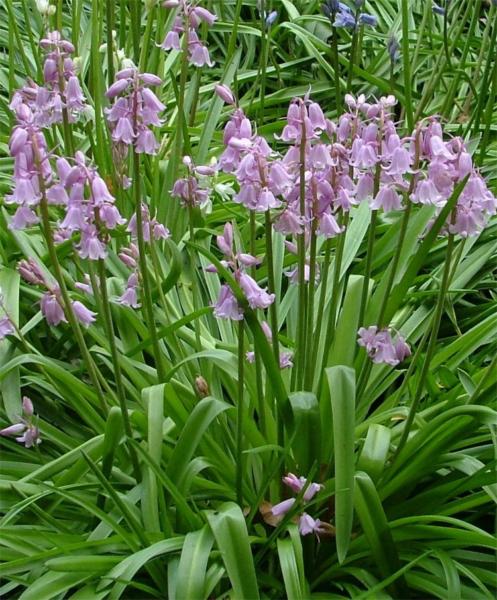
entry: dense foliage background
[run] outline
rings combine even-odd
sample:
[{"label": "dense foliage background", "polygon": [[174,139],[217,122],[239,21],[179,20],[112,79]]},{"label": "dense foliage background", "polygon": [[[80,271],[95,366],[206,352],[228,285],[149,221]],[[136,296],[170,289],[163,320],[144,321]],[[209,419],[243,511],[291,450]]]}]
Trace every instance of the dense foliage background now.
[{"label": "dense foliage background", "polygon": [[[117,198],[122,214],[129,219],[135,208],[135,187],[122,191],[115,186],[115,164],[104,110],[110,105],[104,94],[125,59],[163,80],[156,94],[165,105],[164,123],[154,131],[161,145],[156,156],[141,156],[133,176],[152,215],[172,233],[147,249],[148,296],[142,295],[143,312],[117,303],[130,272],[117,255],[130,240],[125,225],[114,231],[103,273],[76,254],[70,241],[55,249],[72,299],[85,302],[99,317],[80,332],[95,372],[93,379],[71,324],[48,325],[39,310],[42,291],[19,277],[18,262],[32,257],[46,274],[55,270],[41,227],[11,230],[12,207],[0,199],[0,317],[7,313],[17,330],[0,341],[1,428],[20,421],[22,396],[31,398],[43,443],[27,448],[10,437],[0,436],[1,596],[26,600],[129,598],[495,598],[496,576],[497,302],[496,292],[497,222],[494,217],[479,236],[421,236],[433,216],[433,207],[415,207],[405,238],[400,238],[402,212],[381,213],[374,229],[367,206],[354,207],[334,274],[340,237],[330,245],[331,275],[316,288],[324,301],[323,328],[316,327],[318,358],[323,368],[304,392],[292,385],[291,370],[278,370],[260,326],[261,311],[247,311],[244,326],[212,316],[224,272],[206,274],[203,268],[221,258],[215,242],[227,221],[233,222],[237,246],[266,259],[255,272],[258,283],[267,287],[268,271],[265,218],[232,201],[233,176],[220,172],[213,177],[209,205],[187,211],[171,193],[175,180],[184,174],[183,154],[204,166],[223,151],[223,128],[232,111],[213,91],[219,82],[231,87],[257,132],[271,142],[282,130],[289,101],[309,93],[332,121],[345,111],[345,93],[372,99],[394,93],[399,130],[407,135],[418,120],[438,114],[447,136],[461,136],[493,193],[497,194],[497,5],[486,0],[444,2],[441,8],[426,0],[376,0],[360,8],[377,19],[376,27],[335,28],[319,2],[210,1],[204,6],[218,16],[213,25],[198,28],[215,65],[197,68],[158,46],[173,25],[174,13],[153,0],[78,0],[54,2],[52,12],[39,0],[6,0],[0,8],[0,196],[11,194],[14,162],[7,147],[15,120],[9,104],[14,92],[30,79],[42,84],[45,51],[38,42],[56,28],[74,45],[78,75],[90,109],[67,131],[56,125],[50,129],[51,149],[59,155],[81,149],[93,162]],[[366,274],[372,281],[365,323],[372,324],[384,302],[390,323],[407,337],[414,354],[399,366],[368,363],[356,340]],[[297,354],[298,290],[283,274],[296,264],[281,235],[273,233],[272,249],[280,344]],[[282,521],[270,519],[269,506],[289,496],[279,481],[289,471],[323,485],[305,509],[330,525],[324,536],[300,535],[295,520],[304,495]],[[106,295],[90,298],[76,285],[89,271],[95,290],[105,282]],[[332,306],[335,312],[331,347],[324,345]],[[253,365],[238,359],[252,349],[260,356]]]}]

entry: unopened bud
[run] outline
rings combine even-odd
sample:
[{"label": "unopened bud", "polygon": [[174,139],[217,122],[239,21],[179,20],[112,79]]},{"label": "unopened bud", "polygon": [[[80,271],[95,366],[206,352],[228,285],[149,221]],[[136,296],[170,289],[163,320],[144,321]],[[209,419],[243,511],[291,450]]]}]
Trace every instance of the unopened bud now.
[{"label": "unopened bud", "polygon": [[210,395],[210,392],[209,387],[206,380],[200,375],[198,375],[195,379],[195,388],[198,394],[201,398],[204,398]]},{"label": "unopened bud", "polygon": [[24,415],[28,416],[28,417],[32,416],[34,412],[34,408],[32,402],[29,397],[25,396],[24,396],[22,400],[22,408]]},{"label": "unopened bud", "polygon": [[234,96],[231,90],[227,85],[223,84],[216,84],[215,87],[215,92],[225,103],[230,104],[235,104]]}]

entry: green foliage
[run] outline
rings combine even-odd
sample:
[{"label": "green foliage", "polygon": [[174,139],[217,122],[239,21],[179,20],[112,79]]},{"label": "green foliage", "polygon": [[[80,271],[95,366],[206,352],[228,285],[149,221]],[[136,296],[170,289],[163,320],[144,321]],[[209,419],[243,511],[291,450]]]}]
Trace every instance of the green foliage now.
[{"label": "green foliage", "polygon": [[[261,327],[262,315],[247,308],[241,350],[255,350],[256,363],[246,364],[240,392],[236,323],[214,319],[211,308],[224,281],[244,303],[239,287],[222,265],[212,243],[226,221],[234,222],[237,249],[250,251],[251,225],[243,207],[223,198],[231,178],[216,174],[211,209],[197,216],[193,233],[186,230],[187,214],[170,194],[182,156],[176,151],[178,136],[199,165],[219,155],[228,110],[213,91],[219,81],[236,90],[240,105],[268,139],[280,131],[289,100],[310,90],[329,118],[336,118],[345,92],[378,96],[393,93],[400,99],[399,122],[439,114],[452,134],[463,136],[494,193],[497,189],[496,33],[497,6],[485,0],[448,3],[448,19],[432,13],[432,2],[366,1],[364,9],[378,16],[378,28],[361,30],[354,60],[349,60],[354,36],[346,29],[337,30],[339,72],[334,65],[331,25],[316,2],[276,2],[277,22],[262,32],[256,2],[210,2],[219,18],[208,34],[210,54],[217,63],[212,69],[190,69],[184,92],[186,121],[179,127],[180,56],[157,48],[172,23],[171,14],[155,2],[55,1],[56,15],[43,17],[32,0],[6,0],[0,8],[0,283],[5,308],[18,331],[0,342],[0,428],[17,421],[24,394],[33,400],[43,443],[30,449],[0,436],[0,596],[25,600],[149,598],[203,599],[212,598],[398,598],[485,599],[495,597],[497,416],[496,220],[478,238],[456,239],[438,336],[409,435],[403,440],[406,421],[416,395],[443,276],[448,240],[438,234],[451,205],[421,240],[434,211],[429,207],[416,208],[409,221],[391,289],[388,285],[403,216],[393,212],[378,218],[370,274],[366,266],[370,211],[363,205],[352,209],[334,290],[335,246],[328,280],[317,287],[324,300],[322,324],[314,314],[313,330],[323,332],[336,314],[331,344],[319,336],[312,391],[290,392],[290,375],[279,367]],[[157,242],[148,264],[155,329],[148,326],[141,314],[115,302],[128,273],[116,255],[128,237],[118,228],[106,266],[117,359],[96,298],[97,322],[82,332],[109,412],[105,413],[70,326],[47,327],[39,311],[40,292],[19,278],[15,265],[32,256],[48,274],[52,267],[40,230],[11,231],[4,195],[10,192],[13,166],[7,146],[13,121],[8,99],[29,77],[41,82],[42,56],[38,40],[57,23],[76,46],[84,92],[95,114],[73,129],[75,147],[88,153],[105,177],[112,178],[113,163],[103,111],[108,105],[102,93],[109,77],[107,4],[114,6],[116,44],[123,53],[163,79],[159,94],[166,107],[166,121],[158,130],[161,146],[157,156],[144,158],[140,178],[143,195],[155,215],[170,228],[174,239]],[[364,290],[367,301],[366,319],[373,323],[384,303],[386,318],[418,351],[402,366],[375,365],[368,371],[365,355],[355,342]],[[281,522],[270,522],[266,508],[288,497],[279,482],[288,470],[323,484],[305,510],[331,527],[320,539],[300,535],[295,521],[303,500]],[[282,236],[273,237],[280,343],[293,349],[299,315],[297,292],[284,275],[294,259],[285,254]],[[67,243],[55,249],[73,299],[84,298],[74,285],[88,269],[86,262],[74,257]],[[266,254],[262,214],[254,222],[256,255]],[[394,35],[401,44],[401,58],[391,63],[386,43]],[[134,209],[131,193],[119,192],[119,207],[128,218]],[[159,380],[153,346],[155,337],[165,366],[165,376]],[[65,146],[62,127],[51,131],[54,146]],[[120,370],[125,403],[120,406],[116,363]],[[235,504],[241,468],[243,505]],[[267,281],[267,263],[259,268],[259,281]],[[210,262],[219,272],[203,275]]]}]

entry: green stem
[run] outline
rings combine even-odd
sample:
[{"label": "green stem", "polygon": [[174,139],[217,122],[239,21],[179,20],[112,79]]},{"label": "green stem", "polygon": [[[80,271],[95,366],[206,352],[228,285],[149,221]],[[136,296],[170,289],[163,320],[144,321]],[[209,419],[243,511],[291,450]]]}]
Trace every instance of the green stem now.
[{"label": "green stem", "polygon": [[313,338],[314,314],[315,284],[316,286],[316,248],[317,244],[316,225],[316,218],[314,218],[312,224],[310,246],[310,255],[308,295],[307,304],[307,324],[306,328],[307,336],[305,349],[304,390],[312,390],[312,383],[314,375],[314,363],[312,359]]},{"label": "green stem", "polygon": [[131,0],[130,14],[131,12],[131,23],[132,37],[134,60],[135,64],[139,64],[140,50],[140,40],[141,18],[141,0]]},{"label": "green stem", "polygon": [[244,348],[244,322],[240,319],[238,327],[238,393],[237,416],[236,451],[236,462],[237,466],[236,473],[236,491],[237,501],[240,506],[243,506],[243,472],[244,468],[243,453],[244,410],[244,365],[245,361]]},{"label": "green stem", "polygon": [[352,88],[353,71],[354,69],[356,50],[357,42],[357,33],[358,29],[357,26],[354,29],[352,36],[350,52],[349,61],[349,67],[347,77],[347,85],[346,89],[350,91]]},{"label": "green stem", "polygon": [[275,286],[274,264],[273,253],[272,230],[272,225],[269,209],[265,213],[265,232],[267,265],[268,275],[268,284],[269,292],[275,294],[274,302],[270,306],[270,316],[272,336],[272,343],[276,364],[279,365],[279,349],[278,334],[279,330],[277,312],[277,300]]},{"label": "green stem", "polygon": [[402,0],[401,12],[402,16],[402,55],[403,63],[404,83],[405,105],[405,109],[407,125],[409,131],[412,131],[414,124],[414,114],[412,100],[412,92],[411,87],[412,83],[411,78],[411,65],[409,53],[409,10],[409,0]]},{"label": "green stem", "polygon": [[137,232],[137,237],[139,253],[139,263],[143,286],[143,290],[142,299],[144,316],[149,328],[159,382],[164,380],[165,373],[155,324],[147,262],[146,257],[146,249],[143,232],[142,208],[140,182],[140,155],[133,150],[134,174],[133,184]]},{"label": "green stem", "polygon": [[[302,225],[303,231],[299,234],[297,239],[298,253],[298,311],[297,334],[297,340],[295,356],[296,360],[294,370],[292,373],[292,389],[300,389],[303,378],[303,369],[305,354],[304,349],[304,345],[306,337],[306,301],[307,297],[305,281],[305,266],[306,262],[305,233],[304,225]],[[300,162],[299,185],[299,205],[300,215],[303,221],[305,217],[306,185],[305,178],[306,166],[305,162],[306,150],[306,134],[304,120],[302,117],[301,122],[302,130],[300,144]],[[301,106],[301,111],[305,111],[305,107]]]},{"label": "green stem", "polygon": [[[333,67],[334,71],[335,87],[335,95],[336,111],[337,115],[340,115],[342,111],[342,101],[340,79],[339,52],[338,54],[338,36],[336,27],[332,26],[332,36],[331,40],[332,58]],[[334,21],[335,14],[332,15]]]},{"label": "green stem", "polygon": [[110,87],[114,81],[114,70],[113,47],[114,13],[114,1],[109,0],[105,3],[106,7],[106,24],[107,50],[108,86]]},{"label": "green stem", "polygon": [[319,345],[321,337],[322,322],[323,318],[327,292],[328,280],[331,260],[332,238],[326,240],[325,245],[325,251],[321,273],[320,282],[320,295],[316,320],[316,329],[314,333],[314,346],[312,356],[312,360],[313,364],[316,364],[317,354],[319,349]]},{"label": "green stem", "polygon": [[261,432],[263,436],[267,438],[267,434],[266,405],[263,386],[262,381],[262,369],[261,358],[256,351],[255,356],[256,387],[257,392],[258,402],[258,409],[259,427]]},{"label": "green stem", "polygon": [[431,331],[426,354],[418,381],[414,398],[409,411],[398,446],[392,458],[391,467],[397,459],[407,440],[424,390],[425,381],[429,371],[431,362],[435,349],[447,291],[451,269],[451,261],[454,244],[454,235],[449,233],[444,270],[432,324]]},{"label": "green stem", "polygon": [[238,27],[240,19],[241,9],[243,2],[242,0],[237,0],[235,9],[235,13],[232,25],[232,32],[229,41],[227,53],[227,62],[230,62],[235,50],[237,38]]},{"label": "green stem", "polygon": [[340,234],[337,245],[335,257],[333,273],[332,292],[328,314],[327,328],[321,366],[319,371],[320,375],[318,381],[317,390],[321,389],[324,373],[324,368],[327,364],[328,354],[334,339],[335,333],[336,318],[340,293],[340,275],[349,216],[349,212],[344,214],[344,231]]},{"label": "green stem", "polygon": [[140,481],[141,477],[140,468],[135,449],[129,442],[133,437],[128,411],[126,404],[126,396],[123,381],[121,368],[116,343],[112,315],[108,296],[106,271],[104,260],[99,259],[98,263],[99,279],[100,284],[99,288],[101,300],[101,306],[108,338],[115,377],[117,395],[120,406],[125,431],[128,441],[128,451],[130,456],[134,474],[136,481]]},{"label": "green stem", "polygon": [[359,327],[363,327],[367,304],[367,300],[371,275],[374,246],[376,233],[377,215],[378,210],[372,210],[371,215],[370,228],[369,226],[366,260],[364,276],[358,322]]},{"label": "green stem", "polygon": [[[191,276],[193,307],[196,312],[200,308],[198,284],[196,268],[196,254],[194,248],[190,247],[189,252]],[[190,241],[193,245],[195,239],[194,218],[192,206],[188,206],[189,226]],[[199,319],[196,319],[194,324],[195,330],[196,351],[201,351],[200,328],[200,324]]]},{"label": "green stem", "polygon": [[[90,354],[85,341],[79,324],[74,314],[62,271],[57,255],[50,224],[48,205],[43,178],[38,177],[41,195],[40,208],[42,219],[42,225],[51,264],[55,273],[55,278],[58,284],[63,303],[64,312],[75,336],[78,344],[89,375],[100,403],[101,408],[104,415],[108,413],[108,407],[99,383],[96,367]],[[37,150],[33,149],[36,156],[38,154]],[[35,159],[38,164],[39,160]]]}]

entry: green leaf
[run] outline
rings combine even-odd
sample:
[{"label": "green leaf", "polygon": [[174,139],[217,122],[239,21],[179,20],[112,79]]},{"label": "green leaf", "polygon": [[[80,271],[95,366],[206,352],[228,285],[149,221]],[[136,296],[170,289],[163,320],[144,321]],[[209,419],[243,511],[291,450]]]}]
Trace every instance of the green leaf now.
[{"label": "green leaf", "polygon": [[217,512],[207,512],[207,518],[215,538],[217,546],[220,552],[233,589],[234,599],[259,600],[259,593],[251,548],[244,516],[239,506],[234,503],[230,502],[222,505]]},{"label": "green leaf", "polygon": [[176,484],[177,488],[181,491],[184,487],[187,475],[187,467],[195,452],[205,432],[214,419],[223,412],[233,407],[223,402],[212,397],[208,397],[201,400],[191,413],[185,426],[183,429],[169,461],[169,470],[168,475]]},{"label": "green leaf", "polygon": [[[399,568],[400,564],[397,552],[381,502],[373,482],[367,473],[357,472],[355,476],[356,487],[354,497],[354,503],[362,528],[371,548],[372,556],[376,563],[382,578],[386,578],[395,573]],[[398,584],[392,584],[392,594],[396,597],[403,597],[404,593],[403,588],[404,584],[401,578]]]},{"label": "green leaf", "polygon": [[[17,325],[19,324],[19,291],[20,277],[17,271],[5,268],[0,269],[0,296],[4,295],[2,302],[10,319]],[[20,379],[19,368],[15,367],[0,383],[0,394],[7,416],[12,423],[17,422],[21,412],[21,402]],[[14,345],[7,339],[0,339],[0,369],[9,361],[12,356],[14,349]],[[4,317],[4,311],[0,305],[0,318]]]},{"label": "green leaf", "polygon": [[[152,461],[158,464],[161,462],[162,444],[163,440],[162,430],[164,418],[164,396],[165,384],[159,384],[142,390],[142,397],[148,416],[147,439],[148,453]],[[144,479],[142,484],[143,488],[141,505],[144,525],[146,530],[160,532],[161,528],[159,517],[159,504],[157,480],[153,469],[149,468],[145,473]]]},{"label": "green leaf", "polygon": [[349,367],[339,366],[326,368],[326,373],[329,387],[333,421],[335,484],[335,512],[336,544],[339,563],[344,562],[349,546],[351,537],[353,517],[354,481],[354,462],[355,392],[355,371]]},{"label": "green leaf", "polygon": [[391,430],[380,424],[372,424],[368,429],[366,439],[362,450],[358,460],[357,468],[367,473],[375,482],[382,473],[387,458],[390,445],[391,435]]},{"label": "green leaf", "polygon": [[299,472],[306,474],[309,472],[314,463],[318,464],[321,450],[321,427],[319,407],[315,394],[308,392],[296,392],[289,395],[289,400],[293,415],[293,425],[290,431],[290,435],[295,434],[294,442],[292,447]]},{"label": "green leaf", "polygon": [[303,600],[308,597],[307,587],[302,560],[302,549],[300,535],[295,525],[289,525],[290,538],[277,538],[277,547],[281,570],[285,586],[286,596],[289,600]]},{"label": "green leaf", "polygon": [[177,572],[177,577],[176,598],[179,600],[186,598],[193,600],[202,600],[206,597],[205,593],[206,587],[206,572],[211,550],[214,540],[211,531],[206,524],[201,530],[188,533],[185,538]]}]

